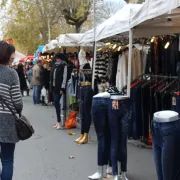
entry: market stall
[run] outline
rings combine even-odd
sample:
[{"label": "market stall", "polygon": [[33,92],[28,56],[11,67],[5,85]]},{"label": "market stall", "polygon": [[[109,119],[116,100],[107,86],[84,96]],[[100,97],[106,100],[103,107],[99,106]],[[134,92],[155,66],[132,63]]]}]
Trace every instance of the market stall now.
[{"label": "market stall", "polygon": [[128,4],[126,5],[111,17],[104,22],[93,29],[86,32],[83,37],[80,43],[84,43],[93,42],[94,40],[94,31],[96,32],[95,35],[95,40],[98,41],[105,39],[105,38],[114,36],[118,34],[120,34],[123,36],[128,36],[129,28],[129,22],[131,18],[131,13],[134,12],[134,13],[138,11],[142,6],[141,4]]},{"label": "market stall", "polygon": [[21,59],[25,58],[26,56],[23,54],[17,51],[15,53],[15,58],[13,62],[13,65],[17,65]]},{"label": "market stall", "polygon": [[53,40],[51,41],[47,44],[45,45],[42,51],[42,53],[50,53],[54,52],[55,53],[60,51],[58,40]]},{"label": "market stall", "polygon": [[34,58],[37,58],[41,55],[44,48],[44,45],[39,45],[34,55]]},{"label": "market stall", "polygon": [[[158,1],[147,0],[138,13],[132,14],[131,28],[129,36],[131,44],[130,45],[130,49],[132,49],[132,41],[133,37],[151,37],[151,47],[149,52],[151,64],[148,67],[150,74],[150,87],[146,86],[146,101],[146,105],[147,111],[143,114],[142,118],[145,118],[144,124],[145,132],[152,132],[153,140],[152,142],[153,146],[154,160],[158,179],[180,179],[179,170],[180,164],[177,159],[180,148],[176,139],[179,139],[180,128],[179,124],[179,119],[178,114],[180,113],[179,102],[179,77],[180,73],[179,68],[179,45],[180,39],[178,34],[180,33],[180,8],[179,10],[180,0],[156,0]],[[132,122],[137,125],[139,124],[135,120],[137,117],[134,113]],[[142,104],[144,97],[135,101]],[[169,133],[164,134],[164,128],[160,128],[165,126]],[[139,80],[147,79],[143,76]],[[140,112],[136,109],[136,115]],[[156,81],[155,86],[151,83]],[[168,168],[166,168],[166,163],[168,163]],[[149,127],[151,123],[153,127]],[[171,128],[176,126],[176,129]],[[137,104],[133,103],[135,107]],[[177,169],[173,167],[179,167]],[[171,141],[174,145],[172,146]],[[137,98],[138,94],[136,93]]]},{"label": "market stall", "polygon": [[[135,109],[132,110],[132,117],[130,121],[129,133],[129,137],[133,137],[133,139],[141,137],[143,142],[152,142],[151,135],[149,135],[150,125],[152,122],[152,116],[156,106],[162,111],[161,103],[154,105],[154,96],[149,96],[148,87],[145,91],[141,85],[141,83],[148,82],[153,88],[156,87],[157,82],[166,82],[170,85],[166,86],[173,88],[168,92],[173,93],[177,87],[178,80],[177,76],[172,76],[173,74],[177,74],[176,69],[179,51],[178,36],[173,33],[179,33],[179,15],[177,7],[179,7],[179,1],[168,2],[166,1],[146,1],[138,12],[134,12],[130,10],[129,17],[124,24],[128,24],[127,29],[123,32],[123,24],[116,33],[128,38],[128,35],[123,33],[128,31],[129,37],[129,46],[118,48],[121,53],[119,53],[118,69],[116,76],[116,87],[118,84],[123,91],[120,92],[115,95],[102,94],[100,93],[93,98],[92,114],[98,138],[100,145],[102,137],[99,137],[98,133],[103,131],[104,138],[108,137],[106,130],[106,128],[99,129],[100,126],[106,122],[110,129],[112,140],[111,147],[113,147],[113,153],[111,157],[113,170],[114,180],[118,179],[117,174],[117,160],[114,156],[114,152],[116,145],[115,140],[117,134],[125,135],[127,122],[130,117],[131,110],[127,108],[131,104]],[[149,46],[146,51],[144,51],[146,44],[142,44],[142,47],[140,48],[141,54],[145,54],[140,62],[143,64],[143,60],[149,69],[144,68],[144,73],[149,72],[151,73],[143,75],[141,71],[138,77],[134,70],[138,68],[139,63],[135,63],[140,57],[136,58],[137,54],[136,46],[133,43],[133,38],[150,38],[148,41]],[[91,179],[95,179],[102,178],[104,170],[104,165],[108,165],[108,158],[104,163],[100,152],[104,152],[101,146],[98,146],[98,171],[93,175],[88,177]],[[122,160],[121,162],[122,180],[127,179],[126,174],[126,168],[127,164],[126,159],[127,155],[125,152],[126,147],[125,139],[121,138],[121,144],[123,141],[123,150],[125,154],[121,153]],[[99,30],[97,26],[97,29],[87,32],[87,37],[84,37],[85,41],[101,40],[101,38],[98,39]],[[123,116],[121,126],[123,128],[123,132],[115,128],[119,125],[111,122],[118,120],[117,115],[119,118]],[[168,109],[172,106],[168,105],[171,101],[167,100],[162,104],[163,108]],[[174,34],[171,36],[163,36],[159,41],[157,36],[152,38],[150,37],[154,35],[168,35]],[[128,106],[128,100],[123,99],[127,98],[130,97],[132,101]],[[94,75],[100,74],[98,67]],[[99,56],[95,62],[95,67],[97,62],[99,63]],[[125,87],[126,91],[124,91],[124,85],[125,80],[127,86]],[[117,49],[118,45],[116,44],[112,49]],[[98,114],[107,114],[103,116],[99,117]],[[93,38],[93,33],[95,30],[95,38]],[[151,66],[147,65],[151,60]],[[162,68],[158,68],[160,62]],[[156,45],[161,42],[161,46]],[[147,58],[149,57],[153,58],[150,60]],[[124,108],[124,114],[121,114]],[[100,125],[99,118],[102,121]],[[122,96],[124,92],[126,96]],[[103,110],[99,107],[104,107]],[[140,24],[138,26],[138,19]],[[164,62],[161,60],[168,60]],[[121,19],[120,15],[118,19]],[[103,36],[106,38],[109,36]],[[161,51],[159,51],[160,47],[161,47]],[[152,75],[153,72],[156,75]],[[119,106],[121,110],[120,113]]]}]

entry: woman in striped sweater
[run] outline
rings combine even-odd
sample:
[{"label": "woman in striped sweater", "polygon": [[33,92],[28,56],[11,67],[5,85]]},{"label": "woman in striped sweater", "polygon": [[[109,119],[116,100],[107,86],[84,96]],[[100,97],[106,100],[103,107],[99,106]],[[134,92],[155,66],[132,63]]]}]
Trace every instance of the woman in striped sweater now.
[{"label": "woman in striped sweater", "polygon": [[[12,62],[14,59],[15,54],[15,50],[14,46],[3,41],[0,41],[0,94],[1,96],[11,108],[15,113],[21,113],[23,106],[19,80],[17,73],[14,69],[9,68],[9,66]],[[13,167],[14,155],[15,145],[19,140],[17,136],[15,124],[15,120],[13,116],[1,99],[0,102],[0,140],[1,156],[0,156],[2,164],[2,171],[0,177],[1,180],[12,180],[13,172]]]}]

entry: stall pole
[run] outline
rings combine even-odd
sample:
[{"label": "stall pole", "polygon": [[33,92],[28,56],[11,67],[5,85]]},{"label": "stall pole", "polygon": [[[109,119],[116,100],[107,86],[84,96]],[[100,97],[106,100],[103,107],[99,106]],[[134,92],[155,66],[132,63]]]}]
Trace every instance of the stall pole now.
[{"label": "stall pole", "polygon": [[94,91],[94,81],[95,81],[94,77],[95,69],[96,55],[96,49],[97,51],[96,42],[96,29],[95,14],[95,0],[93,0],[93,20],[94,32],[94,36],[93,51],[93,60],[92,67],[93,65],[92,70],[92,88]]},{"label": "stall pole", "polygon": [[51,33],[50,20],[48,16],[48,42],[52,41],[51,40]]},{"label": "stall pole", "polygon": [[127,90],[127,95],[130,99],[130,93],[131,79],[131,72],[132,58],[132,54],[133,40],[133,29],[130,29],[129,34],[129,50],[128,65],[128,75],[127,79],[128,77]]}]

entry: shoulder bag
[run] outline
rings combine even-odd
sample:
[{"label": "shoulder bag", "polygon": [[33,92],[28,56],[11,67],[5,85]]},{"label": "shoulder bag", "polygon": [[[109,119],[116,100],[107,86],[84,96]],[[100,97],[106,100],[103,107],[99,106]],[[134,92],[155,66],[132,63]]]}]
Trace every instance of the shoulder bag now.
[{"label": "shoulder bag", "polygon": [[8,104],[7,102],[6,104],[6,102],[0,94],[0,98],[3,104],[6,105],[6,106],[14,117],[15,119],[15,124],[18,138],[20,139],[18,140],[23,140],[21,141],[29,139],[34,133],[35,132],[33,127],[29,121],[26,117],[20,114],[19,113],[19,117],[17,116]]}]

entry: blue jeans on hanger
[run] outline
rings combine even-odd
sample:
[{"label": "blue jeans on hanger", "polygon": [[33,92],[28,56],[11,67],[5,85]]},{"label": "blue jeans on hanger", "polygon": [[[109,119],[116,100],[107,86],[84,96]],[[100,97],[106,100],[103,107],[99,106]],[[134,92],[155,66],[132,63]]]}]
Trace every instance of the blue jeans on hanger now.
[{"label": "blue jeans on hanger", "polygon": [[180,116],[180,96],[177,96],[176,99],[176,112],[178,112]]},{"label": "blue jeans on hanger", "polygon": [[93,91],[91,86],[82,86],[80,89],[80,106],[81,122],[81,134],[88,133],[89,133],[90,128],[91,124],[91,113],[92,105]]},{"label": "blue jeans on hanger", "polygon": [[129,137],[135,139],[135,140],[140,138],[141,135],[142,137],[142,119],[141,102],[141,85],[137,85],[137,86],[131,89],[131,93],[132,109],[132,117],[130,123],[129,133]]},{"label": "blue jeans on hanger", "polygon": [[15,144],[9,143],[0,143],[1,153],[2,170],[2,172],[0,178],[2,180],[12,180],[13,174],[13,170],[14,158]]},{"label": "blue jeans on hanger", "polygon": [[163,123],[155,122],[154,120],[153,125],[153,146],[154,158],[157,174],[158,180],[179,180],[180,178],[180,142],[179,144],[180,136],[180,120],[176,120],[178,121]]},{"label": "blue jeans on hanger", "polygon": [[109,124],[110,128],[111,140],[111,159],[112,163],[113,175],[118,175],[118,167],[117,163],[118,161],[121,162],[121,170],[122,172],[126,172],[127,170],[127,144],[128,130],[129,120],[131,116],[131,103],[130,99],[122,100],[114,100],[110,99],[109,101],[108,108]]},{"label": "blue jeans on hanger", "polygon": [[107,98],[93,98],[92,109],[92,117],[94,124],[97,136],[98,142],[98,166],[108,165],[110,154],[110,134],[109,130],[108,113],[108,105],[109,99]]}]

